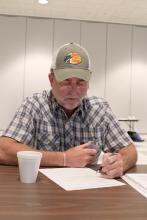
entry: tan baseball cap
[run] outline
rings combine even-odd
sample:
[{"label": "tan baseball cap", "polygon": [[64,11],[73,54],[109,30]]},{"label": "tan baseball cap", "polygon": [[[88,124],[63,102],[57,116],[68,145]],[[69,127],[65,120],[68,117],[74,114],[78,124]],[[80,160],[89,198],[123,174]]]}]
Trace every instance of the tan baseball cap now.
[{"label": "tan baseball cap", "polygon": [[90,68],[90,61],[89,56],[86,50],[78,44],[76,43],[69,43],[60,47],[57,53],[52,65],[52,69],[55,75],[55,77],[57,81],[61,81],[65,80],[69,78],[76,77],[80,78],[86,81],[89,81],[92,71],[91,73]]}]

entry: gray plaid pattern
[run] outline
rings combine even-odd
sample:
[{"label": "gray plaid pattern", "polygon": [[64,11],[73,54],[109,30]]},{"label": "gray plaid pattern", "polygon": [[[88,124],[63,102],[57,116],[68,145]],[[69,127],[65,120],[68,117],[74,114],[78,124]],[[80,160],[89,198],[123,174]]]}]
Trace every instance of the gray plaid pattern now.
[{"label": "gray plaid pattern", "polygon": [[26,98],[26,99],[17,111],[12,121],[9,126],[2,135],[13,138],[20,142],[31,146],[37,149],[48,151],[64,151],[70,148],[87,142],[91,140],[99,146],[98,155],[103,150],[110,150],[114,148],[118,149],[131,143],[132,142],[126,132],[121,128],[108,103],[103,99],[95,97],[85,98],[80,104],[72,116],[68,118],[62,109],[58,104],[52,94],[52,92],[43,91],[43,93],[38,94],[34,94],[33,97]]}]

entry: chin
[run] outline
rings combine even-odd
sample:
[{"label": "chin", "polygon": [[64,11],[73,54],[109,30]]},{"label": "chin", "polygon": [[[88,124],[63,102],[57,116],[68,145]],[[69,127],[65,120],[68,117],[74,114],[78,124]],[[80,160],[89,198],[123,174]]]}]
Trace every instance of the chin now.
[{"label": "chin", "polygon": [[74,105],[76,106],[64,106],[64,108],[66,108],[68,110],[75,110],[73,109],[77,108],[78,105]]},{"label": "chin", "polygon": [[72,105],[66,105],[68,104],[64,105],[64,109],[65,108],[68,110],[73,110],[78,107],[79,103]]}]

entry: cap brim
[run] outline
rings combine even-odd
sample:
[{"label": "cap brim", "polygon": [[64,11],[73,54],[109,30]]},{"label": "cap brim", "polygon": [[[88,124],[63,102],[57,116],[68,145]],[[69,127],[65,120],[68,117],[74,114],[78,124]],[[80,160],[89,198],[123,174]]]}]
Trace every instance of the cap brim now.
[{"label": "cap brim", "polygon": [[67,68],[65,69],[55,69],[53,70],[55,75],[55,77],[57,81],[61,81],[65,80],[69,78],[76,77],[82,79],[86,81],[89,81],[91,76],[91,71],[86,69],[87,70],[81,69],[75,69]]}]

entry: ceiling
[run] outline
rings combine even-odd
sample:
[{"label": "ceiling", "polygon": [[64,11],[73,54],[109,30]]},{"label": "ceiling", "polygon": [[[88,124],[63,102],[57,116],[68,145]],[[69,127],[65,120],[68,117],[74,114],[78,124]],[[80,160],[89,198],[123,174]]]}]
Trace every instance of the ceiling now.
[{"label": "ceiling", "polygon": [[103,22],[118,23],[138,25],[147,25],[147,0],[49,0],[49,3],[46,5],[40,5],[37,0],[0,0],[0,14],[3,15],[31,16],[40,17],[58,18],[69,19],[73,19],[93,21]]}]

